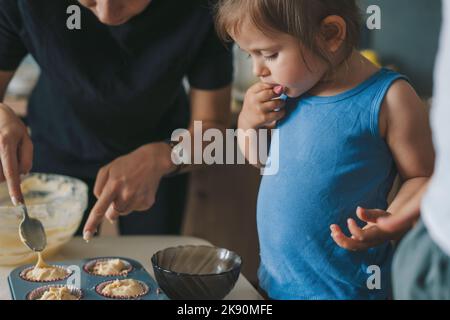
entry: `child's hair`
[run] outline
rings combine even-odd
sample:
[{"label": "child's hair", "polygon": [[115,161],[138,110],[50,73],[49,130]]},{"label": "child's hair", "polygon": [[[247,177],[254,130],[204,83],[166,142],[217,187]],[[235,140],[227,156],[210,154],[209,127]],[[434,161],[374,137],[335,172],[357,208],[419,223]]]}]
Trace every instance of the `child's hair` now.
[{"label": "child's hair", "polygon": [[347,26],[346,37],[344,42],[345,48],[345,55],[347,58],[358,44],[361,30],[361,15],[356,0],[219,0],[216,7],[216,14],[215,25],[220,38],[225,41],[232,41],[230,34],[238,34],[244,19],[248,17],[253,24],[264,33],[279,32],[288,34],[298,39],[305,47],[313,52],[329,63],[330,59],[326,53],[318,46],[316,39],[321,27],[321,23],[327,16],[334,15],[342,17],[345,21]]}]

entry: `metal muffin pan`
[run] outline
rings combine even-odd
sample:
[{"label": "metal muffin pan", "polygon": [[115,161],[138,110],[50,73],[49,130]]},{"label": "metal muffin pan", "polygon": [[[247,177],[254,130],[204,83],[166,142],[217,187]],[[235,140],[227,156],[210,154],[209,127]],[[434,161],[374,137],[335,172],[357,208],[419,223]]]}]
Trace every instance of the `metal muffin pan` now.
[{"label": "metal muffin pan", "polygon": [[[79,280],[79,286],[82,291],[82,300],[116,300],[118,299],[107,298],[101,295],[96,292],[96,286],[104,282],[119,279],[132,279],[140,281],[144,283],[148,286],[149,290],[147,294],[136,299],[139,300],[167,300],[169,299],[159,287],[157,283],[138,261],[123,257],[96,257],[87,259],[59,262],[49,262],[49,264],[62,267],[74,271],[70,277],[61,281],[47,282],[33,282],[22,279],[20,275],[22,271],[34,265],[27,265],[19,267],[13,270],[8,277],[8,282],[10,289],[12,300],[27,300],[28,294],[37,288],[54,285],[60,285],[77,286],[76,280]],[[105,259],[120,259],[130,263],[132,267],[131,271],[125,275],[119,276],[99,276],[88,273],[85,269],[85,265],[93,260],[102,260]]]}]

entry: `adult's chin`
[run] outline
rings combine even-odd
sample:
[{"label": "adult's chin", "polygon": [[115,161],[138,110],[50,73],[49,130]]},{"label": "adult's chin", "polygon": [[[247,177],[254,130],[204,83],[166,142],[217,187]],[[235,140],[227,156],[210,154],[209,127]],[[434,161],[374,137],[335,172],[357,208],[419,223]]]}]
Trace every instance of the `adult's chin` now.
[{"label": "adult's chin", "polygon": [[99,21],[103,24],[110,26],[119,26],[124,24],[130,20],[132,18],[130,17],[131,18],[113,19],[100,19],[99,17]]}]

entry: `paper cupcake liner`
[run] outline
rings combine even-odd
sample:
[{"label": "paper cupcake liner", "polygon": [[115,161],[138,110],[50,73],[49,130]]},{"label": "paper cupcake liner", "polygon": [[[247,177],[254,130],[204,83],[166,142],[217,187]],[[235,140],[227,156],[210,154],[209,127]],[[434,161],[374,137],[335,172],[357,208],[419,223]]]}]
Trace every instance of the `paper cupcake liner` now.
[{"label": "paper cupcake liner", "polygon": [[19,274],[20,278],[21,278],[26,281],[30,282],[39,283],[48,283],[60,281],[67,279],[68,277],[72,275],[73,272],[61,266],[52,266],[52,267],[64,270],[66,273],[66,275],[64,277],[52,279],[50,280],[38,280],[27,278],[27,273],[35,268],[34,266],[25,269]]},{"label": "paper cupcake liner", "polygon": [[117,259],[115,258],[100,258],[102,259],[98,259],[92,260],[86,263],[83,267],[84,271],[91,275],[103,277],[109,277],[126,276],[133,270],[133,266],[127,261],[123,259],[119,259],[125,264],[125,269],[118,273],[105,275],[99,274],[93,271],[93,269],[98,262],[102,262]]},{"label": "paper cupcake liner", "polygon": [[149,290],[149,289],[148,285],[147,285],[141,281],[131,279],[128,280],[133,280],[140,284],[144,291],[140,294],[132,296],[131,296],[109,295],[102,292],[105,287],[109,284],[110,284],[117,280],[112,280],[100,283],[95,287],[95,291],[100,295],[107,298],[113,299],[126,300],[137,299],[148,294]]},{"label": "paper cupcake liner", "polygon": [[67,287],[70,291],[71,294],[77,297],[77,300],[81,300],[83,297],[83,291],[80,289],[72,286],[58,285],[49,285],[47,286],[40,287],[36,289],[35,289],[28,293],[26,299],[29,300],[37,300],[41,298],[46,291],[52,288],[60,288]]}]

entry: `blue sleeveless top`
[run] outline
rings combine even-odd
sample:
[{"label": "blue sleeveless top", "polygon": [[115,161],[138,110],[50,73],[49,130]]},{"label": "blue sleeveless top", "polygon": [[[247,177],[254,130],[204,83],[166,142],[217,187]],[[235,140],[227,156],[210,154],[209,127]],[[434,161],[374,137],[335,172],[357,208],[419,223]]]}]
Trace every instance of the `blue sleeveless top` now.
[{"label": "blue sleeveless top", "polygon": [[401,75],[386,69],[382,69],[352,90],[330,97],[321,97],[305,95],[297,99],[287,99],[287,116],[279,124],[279,142],[272,142],[270,153],[272,157],[273,148],[279,148],[279,169],[278,174],[263,176],[258,197],[257,218],[260,247],[261,264],[258,273],[261,287],[274,299],[387,299],[390,294],[390,266],[393,250],[390,243],[361,252],[353,252],[340,248],[331,237],[330,225],[337,223],[348,236],[347,218],[353,218],[359,223],[356,213],[357,206],[387,210],[387,198],[397,173],[394,161],[388,146],[379,133],[379,113],[385,96],[392,83],[399,79],[407,79]]}]

